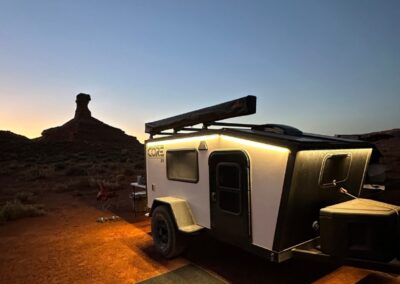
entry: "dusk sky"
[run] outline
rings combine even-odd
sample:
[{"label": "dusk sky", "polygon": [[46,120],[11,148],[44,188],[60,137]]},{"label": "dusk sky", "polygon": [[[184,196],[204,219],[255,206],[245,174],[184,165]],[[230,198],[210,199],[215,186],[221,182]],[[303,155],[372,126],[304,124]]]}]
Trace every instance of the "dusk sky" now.
[{"label": "dusk sky", "polygon": [[92,94],[90,106],[93,116],[142,140],[148,136],[144,134],[144,123],[248,95],[258,96],[257,115],[233,120],[249,123],[280,123],[294,126],[306,132],[329,134],[363,133],[400,127],[400,1],[375,0],[307,1],[234,1],[204,0],[79,1],[34,1],[0,0],[0,128],[31,137],[38,137],[43,129],[60,125],[74,116],[76,94],[82,92]]}]

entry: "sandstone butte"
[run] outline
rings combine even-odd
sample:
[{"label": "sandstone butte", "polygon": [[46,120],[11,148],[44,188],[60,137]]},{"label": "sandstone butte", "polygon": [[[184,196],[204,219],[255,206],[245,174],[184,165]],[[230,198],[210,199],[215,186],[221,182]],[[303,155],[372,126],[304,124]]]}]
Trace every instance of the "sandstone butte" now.
[{"label": "sandstone butte", "polygon": [[76,97],[76,109],[74,118],[62,125],[57,127],[47,129],[42,132],[42,136],[37,140],[41,142],[77,142],[100,143],[109,143],[121,145],[135,145],[139,146],[141,145],[135,137],[125,134],[125,132],[120,129],[108,125],[93,117],[88,107],[91,98],[89,94],[80,93]]}]

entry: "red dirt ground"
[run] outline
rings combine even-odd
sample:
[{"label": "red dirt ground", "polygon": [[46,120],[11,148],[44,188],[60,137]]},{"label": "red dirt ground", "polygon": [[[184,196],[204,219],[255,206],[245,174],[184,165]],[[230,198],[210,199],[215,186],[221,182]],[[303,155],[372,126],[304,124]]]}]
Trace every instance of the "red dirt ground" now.
[{"label": "red dirt ground", "polygon": [[0,226],[0,283],[134,283],[179,267],[192,262],[216,274],[231,283],[353,283],[400,283],[400,279],[381,273],[347,267],[334,267],[316,263],[289,261],[278,265],[269,263],[264,260],[240,250],[205,237],[197,237],[183,257],[168,261],[161,258],[154,250],[151,239],[149,221],[146,217],[133,218],[129,210],[116,212],[125,219],[116,222],[96,223],[98,216],[109,216],[114,213],[100,211],[93,206],[92,197],[80,198],[65,194],[49,194],[43,201],[47,206],[48,214],[42,217],[23,219]]},{"label": "red dirt ground", "polygon": [[52,204],[48,216],[19,220],[0,227],[0,283],[133,283],[181,266],[187,262],[181,258],[171,261],[165,261],[154,255],[151,238],[148,234],[149,230],[148,221],[142,218],[131,224],[124,221],[120,221],[109,223],[97,223],[96,220],[98,216],[110,215],[86,204],[80,199],[72,197],[66,194],[54,194],[47,197],[46,204]]}]

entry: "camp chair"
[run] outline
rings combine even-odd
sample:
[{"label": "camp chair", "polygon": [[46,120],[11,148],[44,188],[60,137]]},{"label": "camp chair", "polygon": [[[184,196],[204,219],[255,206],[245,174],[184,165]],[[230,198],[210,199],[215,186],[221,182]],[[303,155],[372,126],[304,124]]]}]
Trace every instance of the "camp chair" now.
[{"label": "camp chair", "polygon": [[137,206],[136,202],[140,199],[147,198],[147,194],[146,185],[140,184],[138,179],[138,182],[134,182],[129,184],[132,186],[132,191],[129,196],[130,199],[132,199],[132,208],[134,212],[134,215],[135,217],[137,212],[138,214]]}]

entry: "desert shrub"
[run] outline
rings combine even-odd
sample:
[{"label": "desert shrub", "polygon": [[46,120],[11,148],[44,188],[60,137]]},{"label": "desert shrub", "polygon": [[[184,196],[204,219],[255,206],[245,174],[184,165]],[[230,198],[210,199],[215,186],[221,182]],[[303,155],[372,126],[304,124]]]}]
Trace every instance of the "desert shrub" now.
[{"label": "desert shrub", "polygon": [[15,196],[15,199],[18,200],[23,203],[32,203],[34,200],[34,193],[33,193],[29,191],[19,191],[21,192],[17,192]]},{"label": "desert shrub", "polygon": [[101,153],[100,154],[96,154],[95,153],[94,158],[100,160],[106,158],[106,155]]},{"label": "desert shrub", "polygon": [[67,184],[63,183],[61,184],[56,184],[52,187],[52,191],[57,192],[65,192],[69,191],[68,186]]},{"label": "desert shrub", "polygon": [[2,215],[0,210],[0,225],[5,223],[6,221],[5,216],[4,218],[3,213]]},{"label": "desert shrub", "polygon": [[58,162],[66,162],[71,159],[70,158],[70,157],[67,153],[66,155],[64,154],[56,156],[57,163]]},{"label": "desert shrub", "polygon": [[95,167],[97,163],[95,162],[97,161],[91,161],[86,164],[87,167],[91,167],[91,168]]},{"label": "desert shrub", "polygon": [[45,212],[43,208],[43,205],[39,204],[22,204],[19,200],[15,200],[13,201],[8,201],[5,205],[0,208],[0,218],[3,222],[20,219],[20,218],[31,217],[41,216],[45,214]]},{"label": "desert shrub", "polygon": [[117,182],[107,181],[102,181],[103,184],[105,188],[109,191],[118,191],[124,189],[124,185]]},{"label": "desert shrub", "polygon": [[91,178],[77,178],[69,181],[65,183],[55,184],[52,189],[52,191],[61,193],[62,192],[82,191],[86,191],[94,188],[97,187],[97,183],[91,181]]},{"label": "desert shrub", "polygon": [[78,151],[77,156],[82,157],[87,157],[88,155],[88,153],[86,152],[79,152]]},{"label": "desert shrub", "polygon": [[102,175],[106,174],[108,170],[106,169],[108,168],[102,167],[101,167],[97,169],[96,173],[100,175]]},{"label": "desert shrub", "polygon": [[102,183],[105,188],[109,191],[116,191],[124,189],[124,188],[128,183],[128,181],[125,176],[119,175],[117,177],[115,182],[113,181],[97,178],[92,177],[88,179],[90,189],[91,188],[99,188],[99,184]]},{"label": "desert shrub", "polygon": [[98,185],[100,181],[98,178],[93,177],[89,177],[88,180],[89,185],[91,188],[95,188],[99,186]]},{"label": "desert shrub", "polygon": [[119,184],[126,184],[128,183],[128,179],[127,176],[120,174],[116,176],[116,183]]},{"label": "desert shrub", "polygon": [[91,188],[91,185],[88,178],[79,178],[81,179],[76,179],[69,182],[69,188],[72,190],[87,190]]},{"label": "desert shrub", "polygon": [[35,167],[25,171],[23,180],[32,181],[43,179],[47,178],[49,175],[49,171],[46,169],[41,168],[37,167]]},{"label": "desert shrub", "polygon": [[68,168],[65,173],[68,176],[83,176],[87,175],[87,174],[86,170],[82,167],[78,166],[73,166],[69,168]]},{"label": "desert shrub", "polygon": [[123,174],[127,176],[131,176],[135,175],[135,171],[133,169],[129,168],[125,168],[123,171]]},{"label": "desert shrub", "polygon": [[0,168],[0,176],[9,176],[13,174],[11,173],[15,172],[7,168]]},{"label": "desert shrub", "polygon": [[67,168],[67,164],[63,163],[58,163],[54,165],[54,170],[57,171],[61,171],[66,169]]},{"label": "desert shrub", "polygon": [[135,164],[134,169],[139,170],[143,170],[145,166],[144,163],[145,162],[137,162],[139,163]]},{"label": "desert shrub", "polygon": [[8,199],[13,197],[20,189],[14,185],[10,184],[4,184],[6,185],[2,185],[0,192],[1,196],[7,196]]},{"label": "desert shrub", "polygon": [[20,165],[19,165],[16,163],[10,163],[12,164],[8,164],[10,165],[8,166],[10,170],[15,170],[13,171],[18,170],[20,169]]},{"label": "desert shrub", "polygon": [[35,157],[30,157],[26,159],[27,162],[36,163],[38,159],[38,157],[37,157],[33,156]]},{"label": "desert shrub", "polygon": [[80,197],[84,196],[84,192],[76,190],[75,189],[72,193],[73,196]]},{"label": "desert shrub", "polygon": [[112,170],[114,170],[118,169],[118,166],[115,164],[110,164],[108,168]]},{"label": "desert shrub", "polygon": [[85,161],[85,159],[80,157],[74,157],[73,159],[74,163],[77,163],[78,164]]},{"label": "desert shrub", "polygon": [[86,171],[86,176],[87,174],[87,169],[89,169],[94,165],[91,163],[82,163],[78,166],[81,168],[85,169]]},{"label": "desert shrub", "polygon": [[103,167],[105,166],[98,165],[94,165],[87,170],[87,175],[90,176],[102,176],[108,171]]}]

